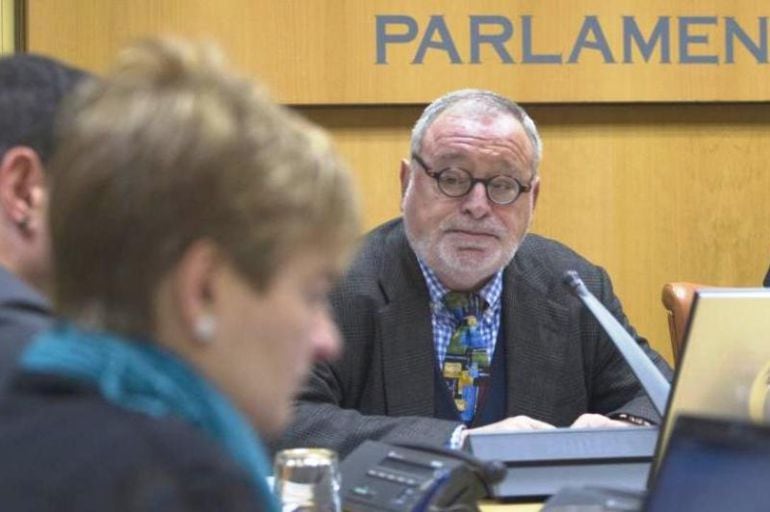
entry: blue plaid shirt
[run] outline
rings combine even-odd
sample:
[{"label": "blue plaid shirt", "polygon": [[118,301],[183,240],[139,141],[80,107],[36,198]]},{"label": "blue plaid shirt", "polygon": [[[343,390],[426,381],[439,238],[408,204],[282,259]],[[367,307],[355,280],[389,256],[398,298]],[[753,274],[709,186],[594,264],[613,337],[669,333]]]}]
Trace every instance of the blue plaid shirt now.
[{"label": "blue plaid shirt", "polygon": [[[456,321],[443,302],[444,295],[450,291],[438,279],[433,271],[418,258],[418,261],[429,291],[431,303],[433,333],[435,350],[439,368],[442,367],[451,336],[456,327]],[[479,322],[480,333],[485,344],[490,360],[493,356],[500,324],[502,282],[502,270],[496,273],[493,277],[478,293],[487,302],[488,306]]]}]

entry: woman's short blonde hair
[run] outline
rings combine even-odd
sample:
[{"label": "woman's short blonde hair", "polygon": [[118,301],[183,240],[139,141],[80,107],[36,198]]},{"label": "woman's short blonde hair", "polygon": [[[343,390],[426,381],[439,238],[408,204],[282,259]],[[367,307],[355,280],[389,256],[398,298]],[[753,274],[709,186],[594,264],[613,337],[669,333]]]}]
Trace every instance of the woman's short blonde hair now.
[{"label": "woman's short blonde hair", "polygon": [[206,239],[214,241],[257,290],[264,290],[285,260],[303,251],[319,251],[342,263],[359,231],[359,217],[350,176],[324,133],[286,108],[274,104],[257,86],[225,69],[219,52],[210,46],[165,39],[146,40],[125,50],[108,76],[82,86],[59,118],[59,147],[53,161],[50,212],[55,279],[54,300],[62,316],[87,320],[104,328],[135,335],[149,335],[154,327],[153,296],[160,282],[194,240]]}]

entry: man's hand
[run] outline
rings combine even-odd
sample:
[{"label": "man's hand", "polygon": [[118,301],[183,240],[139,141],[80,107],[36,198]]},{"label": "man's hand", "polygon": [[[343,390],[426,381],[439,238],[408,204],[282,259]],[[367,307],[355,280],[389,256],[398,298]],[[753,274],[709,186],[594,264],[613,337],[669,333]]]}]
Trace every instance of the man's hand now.
[{"label": "man's hand", "polygon": [[541,421],[525,415],[517,415],[519,416],[510,417],[495,423],[469,430],[469,432],[479,432],[486,433],[499,431],[522,430],[531,430],[554,429],[554,425]]},{"label": "man's hand", "polygon": [[592,414],[586,413],[578,417],[571,426],[573,428],[591,428],[614,427],[628,427],[633,425],[629,422],[614,420],[599,414]]},{"label": "man's hand", "polygon": [[[510,417],[495,423],[472,429],[466,429],[461,432],[461,439],[460,446],[464,443],[465,438],[472,433],[481,433],[500,432],[522,430],[543,430],[557,428],[553,425],[525,415],[518,416]],[[578,417],[570,427],[577,428],[628,427],[633,425],[629,422],[614,420],[599,414],[592,414],[586,413]]]},{"label": "man's hand", "polygon": [[551,429],[555,428],[553,425],[524,415],[518,415],[520,416],[510,417],[495,423],[472,429],[462,431],[462,440],[464,441],[468,434],[473,433],[482,433],[499,432],[521,430],[536,430]]}]

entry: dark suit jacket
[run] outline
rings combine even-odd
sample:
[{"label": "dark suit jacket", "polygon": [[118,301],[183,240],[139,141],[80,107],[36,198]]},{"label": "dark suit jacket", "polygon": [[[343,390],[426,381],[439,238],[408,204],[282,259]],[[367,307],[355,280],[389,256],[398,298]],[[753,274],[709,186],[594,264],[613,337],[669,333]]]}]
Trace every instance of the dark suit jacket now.
[{"label": "dark suit jacket", "polygon": [[0,267],[0,387],[5,382],[15,366],[19,355],[30,339],[50,325],[52,313],[49,305],[45,298],[6,269]]},{"label": "dark suit jacket", "polygon": [[[459,423],[431,418],[434,411],[434,373],[435,357],[428,289],[399,219],[383,225],[368,235],[349,272],[331,299],[346,344],[341,361],[316,367],[297,407],[296,420],[276,448],[291,446],[326,446],[338,450],[343,456],[367,438],[445,444]],[[588,311],[561,284],[562,273],[570,268],[578,271],[590,290],[606,305],[669,378],[670,368],[629,325],[605,272],[561,244],[536,235],[528,235],[510,264],[505,268],[499,343],[505,343],[508,388],[506,410],[509,416],[524,414],[560,426],[567,426],[584,412],[603,413],[625,412],[653,420],[659,419],[627,364]]]},{"label": "dark suit jacket", "polygon": [[766,287],[770,287],[770,268],[769,268],[764,280],[764,286]]},{"label": "dark suit jacket", "polygon": [[243,512],[263,510],[247,477],[237,464],[212,441],[188,424],[172,418],[156,418],[124,409],[107,402],[91,386],[57,376],[23,373],[14,376],[0,399],[0,510],[19,512]]}]

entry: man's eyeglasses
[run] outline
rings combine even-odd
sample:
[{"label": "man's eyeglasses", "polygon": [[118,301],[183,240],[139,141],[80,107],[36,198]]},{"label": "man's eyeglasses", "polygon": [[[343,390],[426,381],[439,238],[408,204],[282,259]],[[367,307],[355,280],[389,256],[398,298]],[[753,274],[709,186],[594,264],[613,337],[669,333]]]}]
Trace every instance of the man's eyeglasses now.
[{"label": "man's eyeglasses", "polygon": [[503,175],[499,175],[484,179],[474,178],[470,172],[458,167],[450,167],[437,171],[432,170],[418,154],[412,153],[412,158],[423,168],[427,175],[435,180],[440,191],[447,196],[455,198],[461,197],[469,193],[477,183],[483,183],[486,193],[489,200],[498,205],[505,205],[513,203],[522,193],[530,192],[532,184],[523,184],[515,178]]}]

